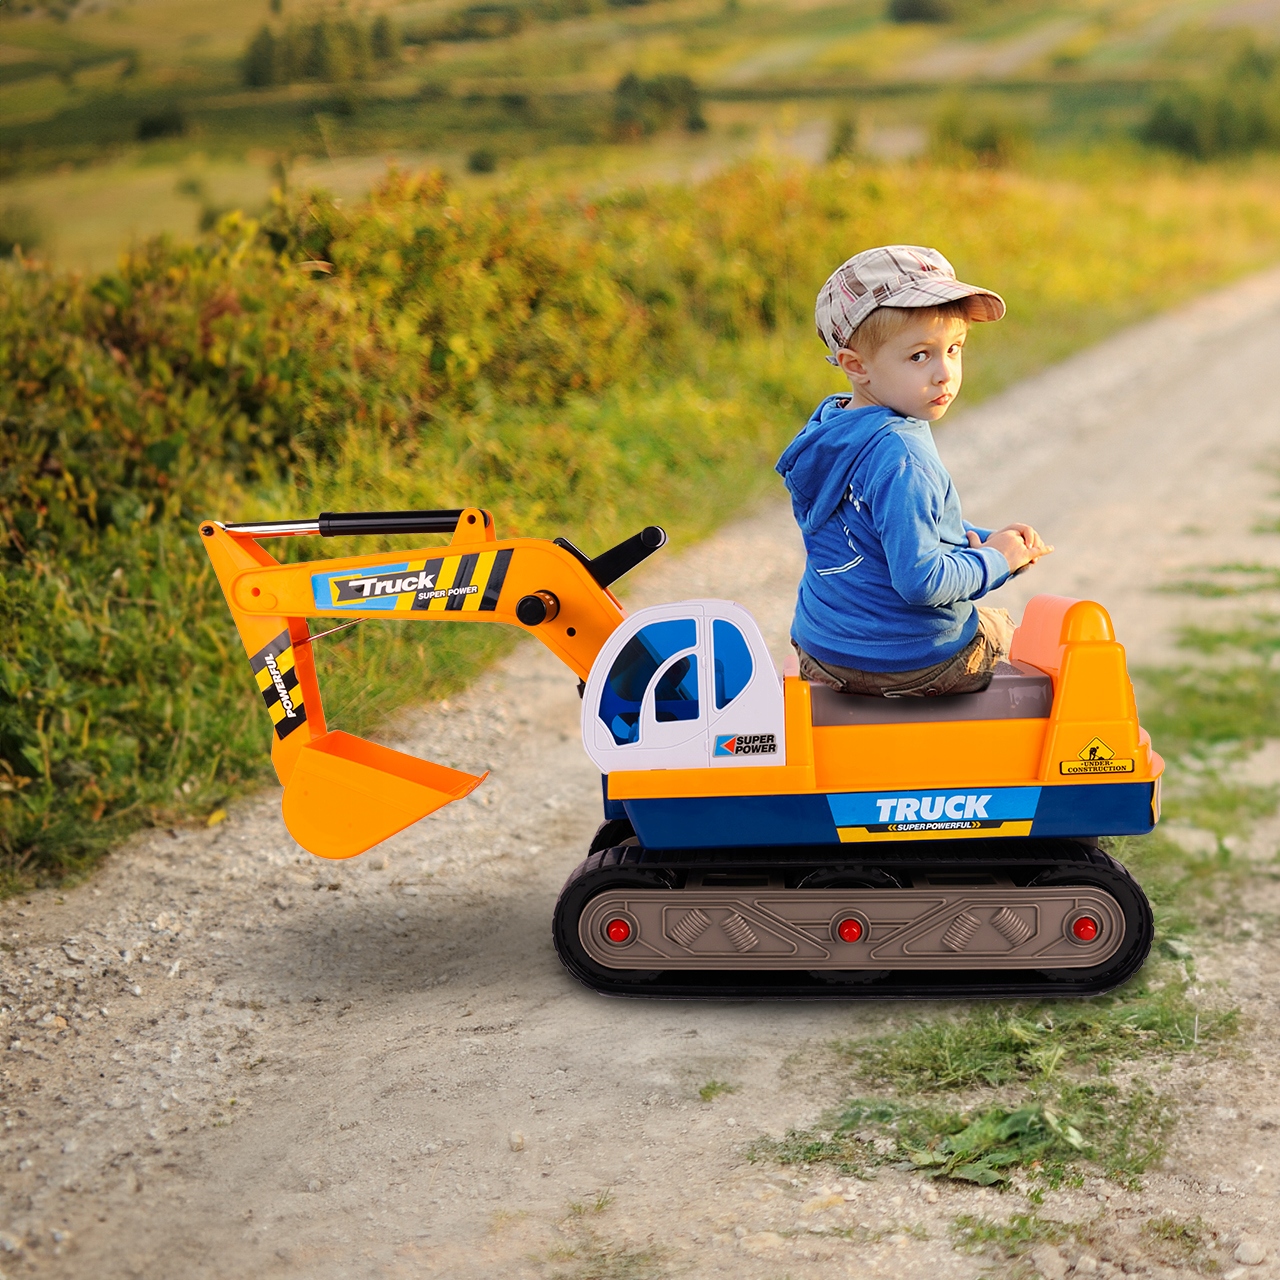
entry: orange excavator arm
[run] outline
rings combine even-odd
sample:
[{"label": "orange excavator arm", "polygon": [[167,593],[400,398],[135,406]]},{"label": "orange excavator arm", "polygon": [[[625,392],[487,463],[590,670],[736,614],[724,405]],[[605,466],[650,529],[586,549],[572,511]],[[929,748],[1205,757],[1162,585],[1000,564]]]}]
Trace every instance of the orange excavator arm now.
[{"label": "orange excavator arm", "polygon": [[[356,855],[478,786],[484,779],[362,740],[326,726],[313,655],[309,617],[337,620],[335,625],[368,619],[450,622],[500,622],[532,632],[583,680],[601,647],[626,614],[607,586],[666,542],[666,534],[654,525],[592,560],[563,539],[497,539],[490,513],[477,508],[448,511],[324,514],[315,519],[247,524],[201,523],[200,531],[272,723],[271,759],[285,790],[282,808],[286,825],[300,845],[321,857],[340,858]],[[447,546],[282,565],[257,543],[260,538],[451,533]]]}]

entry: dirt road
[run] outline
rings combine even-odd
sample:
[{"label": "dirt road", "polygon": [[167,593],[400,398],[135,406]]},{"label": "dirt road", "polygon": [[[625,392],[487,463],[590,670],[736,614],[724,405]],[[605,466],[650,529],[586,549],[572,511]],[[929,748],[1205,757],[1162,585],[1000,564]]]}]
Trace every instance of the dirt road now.
[{"label": "dirt road", "polygon": [[[891,1170],[868,1184],[750,1164],[742,1153],[753,1136],[813,1122],[844,1084],[828,1044],[837,1035],[871,1032],[917,1012],[888,1006],[650,1003],[605,1000],[580,988],[559,968],[548,937],[552,902],[599,820],[599,782],[577,743],[579,704],[571,677],[530,643],[461,699],[425,709],[400,727],[408,749],[455,767],[493,772],[479,792],[351,864],[325,864],[296,849],[281,826],[275,794],[245,802],[214,830],[153,831],[121,850],[87,886],[0,905],[4,1112],[0,1272],[9,1277],[524,1277],[977,1277],[1000,1269],[951,1249],[947,1226],[962,1211],[1006,1215],[1025,1205],[991,1191],[927,1183]],[[939,435],[972,519],[1034,521],[1059,552],[1003,594],[1014,609],[1030,591],[1088,594],[1107,602],[1137,661],[1166,657],[1172,628],[1204,603],[1152,590],[1190,568],[1231,560],[1280,563],[1278,539],[1251,530],[1273,507],[1266,462],[1279,437],[1274,381],[1280,334],[1280,272],[1269,273],[1125,334],[950,422]],[[1188,1110],[1167,1165],[1137,1194],[1097,1181],[1049,1195],[1041,1213],[1072,1219],[1102,1214],[1113,1243],[1097,1274],[1157,1274],[1137,1225],[1155,1212],[1199,1213],[1218,1232],[1224,1273],[1276,1277],[1280,1107],[1269,1052],[1280,1025],[1280,952],[1265,926],[1201,958],[1201,972],[1223,979],[1250,1019],[1241,1057],[1175,1069],[1169,1082]],[[700,595],[732,596],[752,608],[781,657],[801,557],[787,512],[773,504],[701,546],[667,553],[631,586],[633,604]],[[1237,1264],[1233,1254],[1243,1234],[1273,1249],[1261,1266]],[[1280,905],[1262,878],[1249,906],[1261,919]],[[737,1089],[705,1103],[697,1090],[712,1079]]]}]

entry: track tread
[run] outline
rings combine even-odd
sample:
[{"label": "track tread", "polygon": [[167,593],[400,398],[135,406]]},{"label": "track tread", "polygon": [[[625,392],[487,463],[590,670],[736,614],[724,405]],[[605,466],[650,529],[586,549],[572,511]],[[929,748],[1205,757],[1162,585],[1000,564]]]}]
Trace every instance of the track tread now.
[{"label": "track tread", "polygon": [[[557,902],[553,923],[553,940],[562,961],[575,977],[601,994],[674,999],[920,1000],[1092,996],[1108,991],[1136,973],[1149,953],[1154,931],[1152,916],[1144,895],[1123,865],[1094,844],[1065,839],[1016,840],[967,841],[961,851],[954,842],[924,841],[877,849],[875,858],[857,856],[849,846],[727,850],[654,850],[633,845],[595,850],[570,874]],[[793,883],[818,871],[873,869],[895,876],[923,870],[952,867],[1010,873],[1023,883],[1047,874],[1080,873],[1107,884],[1120,903],[1133,934],[1117,956],[1094,970],[1069,971],[899,970],[871,983],[840,983],[798,972],[645,972],[635,977],[595,965],[585,953],[577,936],[577,922],[587,902],[599,892],[619,884],[636,884],[652,877],[655,884],[680,885],[691,871],[732,866],[746,870],[778,872]]]}]

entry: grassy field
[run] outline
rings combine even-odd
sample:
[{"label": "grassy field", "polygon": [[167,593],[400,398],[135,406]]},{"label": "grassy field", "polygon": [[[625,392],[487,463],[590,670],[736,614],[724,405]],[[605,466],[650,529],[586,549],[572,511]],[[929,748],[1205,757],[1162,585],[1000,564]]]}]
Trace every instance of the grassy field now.
[{"label": "grassy field", "polygon": [[[264,23],[279,35],[325,11],[286,1],[234,0],[216,10],[184,0],[106,0],[0,18],[0,248],[15,239],[86,271],[110,265],[120,245],[164,230],[189,237],[227,206],[260,208],[283,173],[303,184],[318,180],[351,199],[386,156],[447,172],[455,182],[528,182],[551,172],[586,184],[700,176],[760,150],[820,160],[839,137],[848,151],[884,161],[921,152],[940,117],[961,107],[969,135],[1011,129],[1046,157],[1102,147],[1125,152],[1163,85],[1201,76],[1222,63],[1240,36],[1226,0],[964,0],[945,22],[894,22],[879,0],[664,0],[622,5],[602,0],[516,0],[487,8],[519,16],[518,29],[494,34],[457,0],[367,6],[356,25],[387,17],[398,41],[393,56],[370,60],[357,80],[337,71],[256,89],[244,84],[244,51]],[[678,119],[651,119],[637,132],[620,119],[616,86],[626,76],[688,76],[701,94],[704,130],[689,134]]]}]

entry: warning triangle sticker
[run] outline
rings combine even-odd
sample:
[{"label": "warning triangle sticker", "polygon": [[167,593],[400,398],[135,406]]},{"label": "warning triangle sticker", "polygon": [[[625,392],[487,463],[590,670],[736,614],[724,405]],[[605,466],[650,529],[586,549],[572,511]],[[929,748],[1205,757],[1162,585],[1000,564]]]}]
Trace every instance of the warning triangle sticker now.
[{"label": "warning triangle sticker", "polygon": [[1079,752],[1079,758],[1086,761],[1111,759],[1114,755],[1113,750],[1096,737]]}]

